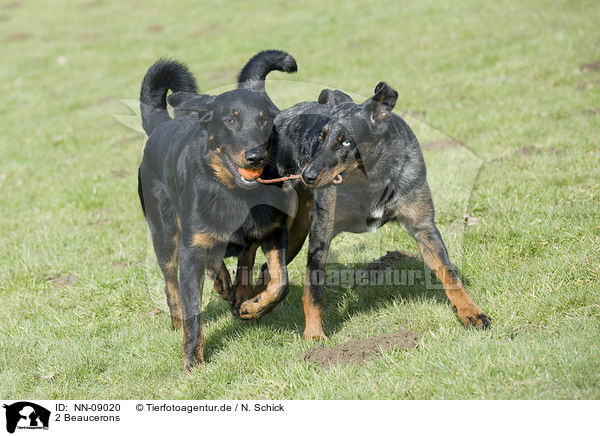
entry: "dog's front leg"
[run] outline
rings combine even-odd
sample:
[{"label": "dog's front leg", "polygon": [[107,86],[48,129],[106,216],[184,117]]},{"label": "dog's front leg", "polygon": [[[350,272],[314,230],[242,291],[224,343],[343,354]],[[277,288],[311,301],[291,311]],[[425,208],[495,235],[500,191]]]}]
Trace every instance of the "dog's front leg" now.
[{"label": "dog's front leg", "polygon": [[287,238],[287,230],[284,224],[270,234],[271,235],[262,243],[262,248],[267,260],[267,264],[269,272],[269,281],[266,289],[254,297],[243,302],[239,309],[239,316],[243,319],[253,319],[258,318],[272,310],[285,297],[289,291],[289,287],[286,260]]},{"label": "dog's front leg", "polygon": [[421,193],[401,208],[397,217],[400,223],[404,224],[411,235],[415,238],[424,261],[443,285],[445,292],[460,320],[467,327],[474,327],[487,328],[491,326],[491,320],[474,302],[465,289],[458,275],[449,260],[446,248],[434,221],[434,211],[430,193],[428,188],[424,188]]},{"label": "dog's front leg", "polygon": [[491,326],[491,319],[475,304],[470,296],[466,291],[460,279],[449,261],[447,252],[437,228],[434,224],[432,227],[413,229],[411,232],[417,241],[422,256],[425,262],[443,285],[445,292],[460,320],[466,326],[480,327],[487,328]]},{"label": "dog's front leg", "polygon": [[331,241],[334,235],[335,208],[336,198],[336,189],[331,185],[315,193],[315,197],[310,226],[308,257],[302,302],[305,319],[305,325],[303,336],[305,340],[327,339],[322,326],[323,294],[323,284],[325,276],[325,268]]},{"label": "dog's front leg", "polygon": [[[310,214],[313,202],[313,192],[303,189],[298,194],[298,209],[295,217],[287,216],[288,242],[286,253],[286,264],[289,265],[301,250],[307,237],[310,226]],[[270,280],[268,268],[265,262],[261,268],[253,296],[258,294],[266,289],[267,284]]]},{"label": "dog's front leg", "polygon": [[188,244],[185,238],[181,237],[179,250],[180,262],[180,291],[183,319],[183,343],[184,369],[188,374],[197,363],[203,363],[204,359],[203,352],[203,344],[204,340],[201,323],[202,290],[206,263],[207,251],[195,247]]}]

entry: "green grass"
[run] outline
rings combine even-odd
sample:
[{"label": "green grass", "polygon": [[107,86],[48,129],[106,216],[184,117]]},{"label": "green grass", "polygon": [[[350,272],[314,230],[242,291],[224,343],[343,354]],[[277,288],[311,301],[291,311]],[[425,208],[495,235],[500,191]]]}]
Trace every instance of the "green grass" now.
[{"label": "green grass", "polygon": [[[342,9],[320,1],[224,2],[209,6],[186,0],[167,7],[164,2],[68,1],[10,3],[0,4],[0,38],[2,42],[0,128],[0,398],[254,398],[539,399],[600,398],[600,72],[580,68],[580,64],[600,60],[600,5],[597,1],[477,2],[355,2]],[[243,323],[233,318],[225,305],[207,285],[204,301],[207,364],[187,378],[182,371],[181,333],[170,331],[161,284],[136,194],[136,174],[144,137],[114,120],[113,115],[132,115],[119,99],[136,99],[145,69],[159,56],[168,55],[188,62],[203,90],[229,86],[248,57],[264,48],[285,48],[297,58],[300,72],[292,78],[277,73],[267,87],[280,108],[315,97],[323,85],[365,96],[383,79],[399,91],[397,110],[405,115],[423,143],[447,136],[465,146],[424,150],[440,226],[454,261],[460,266],[474,300],[494,319],[492,331],[467,331],[460,325],[441,291],[412,286],[360,290],[333,286],[326,294],[324,325],[332,344],[404,328],[422,332],[422,344],[414,350],[388,352],[359,366],[335,366],[327,372],[303,362],[300,355],[311,345],[302,341],[301,287],[306,251],[290,266],[292,291],[286,300],[260,322]],[[374,235],[342,235],[334,241],[332,260],[354,267],[393,249],[416,250],[413,241],[398,227],[386,227]],[[464,213],[479,219],[473,226],[463,227]],[[164,311],[156,316],[148,316],[154,306]]]}]

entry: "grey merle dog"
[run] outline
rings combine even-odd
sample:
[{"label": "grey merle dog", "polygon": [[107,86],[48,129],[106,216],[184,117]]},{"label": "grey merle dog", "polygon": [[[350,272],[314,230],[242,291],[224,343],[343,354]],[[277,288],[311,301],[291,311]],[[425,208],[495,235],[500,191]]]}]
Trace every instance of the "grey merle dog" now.
[{"label": "grey merle dog", "polygon": [[[326,338],[322,325],[323,283],[316,278],[324,271],[331,241],[339,233],[373,231],[391,221],[402,223],[416,240],[424,261],[441,282],[454,311],[465,326],[486,328],[491,326],[491,319],[472,301],[450,261],[443,241],[435,224],[433,203],[426,177],[426,169],[420,146],[413,132],[402,118],[392,112],[397,100],[398,93],[382,81],[375,89],[373,96],[361,104],[355,104],[349,96],[340,91],[323,90],[317,102],[303,102],[281,112],[275,118],[279,173],[291,168],[302,171],[302,182],[295,182],[299,197],[299,208],[294,218],[288,218],[288,240],[287,263],[295,257],[309,233],[309,243],[305,285],[302,301],[305,318],[304,338],[309,339]],[[262,315],[262,311],[247,311],[242,307],[241,318],[255,318]],[[343,175],[343,184],[331,184],[339,175]],[[263,265],[263,283],[268,279],[268,272]],[[253,255],[244,254],[248,259],[253,261]]]}]

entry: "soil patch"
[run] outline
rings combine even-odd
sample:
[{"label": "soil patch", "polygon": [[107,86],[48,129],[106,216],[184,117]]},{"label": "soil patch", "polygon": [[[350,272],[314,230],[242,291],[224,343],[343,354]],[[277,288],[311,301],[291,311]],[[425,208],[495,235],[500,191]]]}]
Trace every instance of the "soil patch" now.
[{"label": "soil patch", "polygon": [[597,81],[586,81],[581,83],[577,85],[577,89],[582,90],[588,90],[593,89],[600,86],[600,81],[596,80]]},{"label": "soil patch", "polygon": [[594,62],[586,63],[581,64],[580,69],[584,72],[600,71],[600,60]]},{"label": "soil patch", "polygon": [[59,289],[64,288],[76,283],[78,279],[78,277],[74,275],[68,274],[66,275],[62,275],[51,278],[51,282],[53,282],[53,286],[55,289]]},{"label": "soil patch", "polygon": [[369,357],[375,355],[379,355],[382,351],[386,351],[394,349],[405,349],[417,347],[420,336],[416,333],[408,330],[401,330],[391,334],[382,335],[361,340],[351,340],[332,347],[321,345],[309,348],[304,355],[304,360],[311,363],[316,363],[328,369],[331,365],[341,363],[348,363],[360,365]]},{"label": "soil patch", "polygon": [[591,115],[600,114],[600,108],[587,108],[583,110],[583,114],[587,115]]},{"label": "soil patch", "polygon": [[6,10],[19,8],[22,4],[21,1],[12,1],[14,2],[10,2],[2,6],[3,7],[1,8]]},{"label": "soil patch", "polygon": [[27,40],[31,38],[32,37],[30,34],[26,33],[16,33],[6,37],[4,40],[8,42],[15,42]]},{"label": "soil patch", "polygon": [[146,34],[147,33],[159,33],[163,31],[163,26],[157,24],[154,24],[149,26],[145,29]]},{"label": "soil patch", "polygon": [[82,33],[80,36],[81,39],[85,41],[91,42],[95,41],[99,39],[100,35],[98,32],[85,32],[87,33]]}]

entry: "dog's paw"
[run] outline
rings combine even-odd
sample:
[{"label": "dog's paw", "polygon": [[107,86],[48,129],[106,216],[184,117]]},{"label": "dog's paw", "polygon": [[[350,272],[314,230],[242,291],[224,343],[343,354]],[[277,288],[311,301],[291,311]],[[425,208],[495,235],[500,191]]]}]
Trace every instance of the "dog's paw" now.
[{"label": "dog's paw", "polygon": [[254,298],[257,294],[255,288],[251,285],[237,285],[233,286],[231,294],[230,293],[229,303],[232,314],[239,317],[242,304],[247,300]]},{"label": "dog's paw", "polygon": [[256,319],[271,311],[276,304],[268,301],[260,295],[259,295],[251,299],[243,301],[239,307],[238,311],[238,315],[240,318],[245,320]]},{"label": "dog's paw", "polygon": [[200,358],[196,357],[184,357],[184,372],[187,376],[191,376],[194,370],[200,367],[204,367],[204,360],[201,356]]},{"label": "dog's paw", "polygon": [[322,327],[314,328],[310,328],[306,327],[304,330],[303,335],[304,340],[309,341],[327,341],[328,339],[323,330]]},{"label": "dog's paw", "polygon": [[453,306],[453,310],[454,310],[461,321],[467,328],[472,327],[476,328],[485,329],[491,328],[491,319],[474,304],[469,304],[458,309],[457,306]]}]

